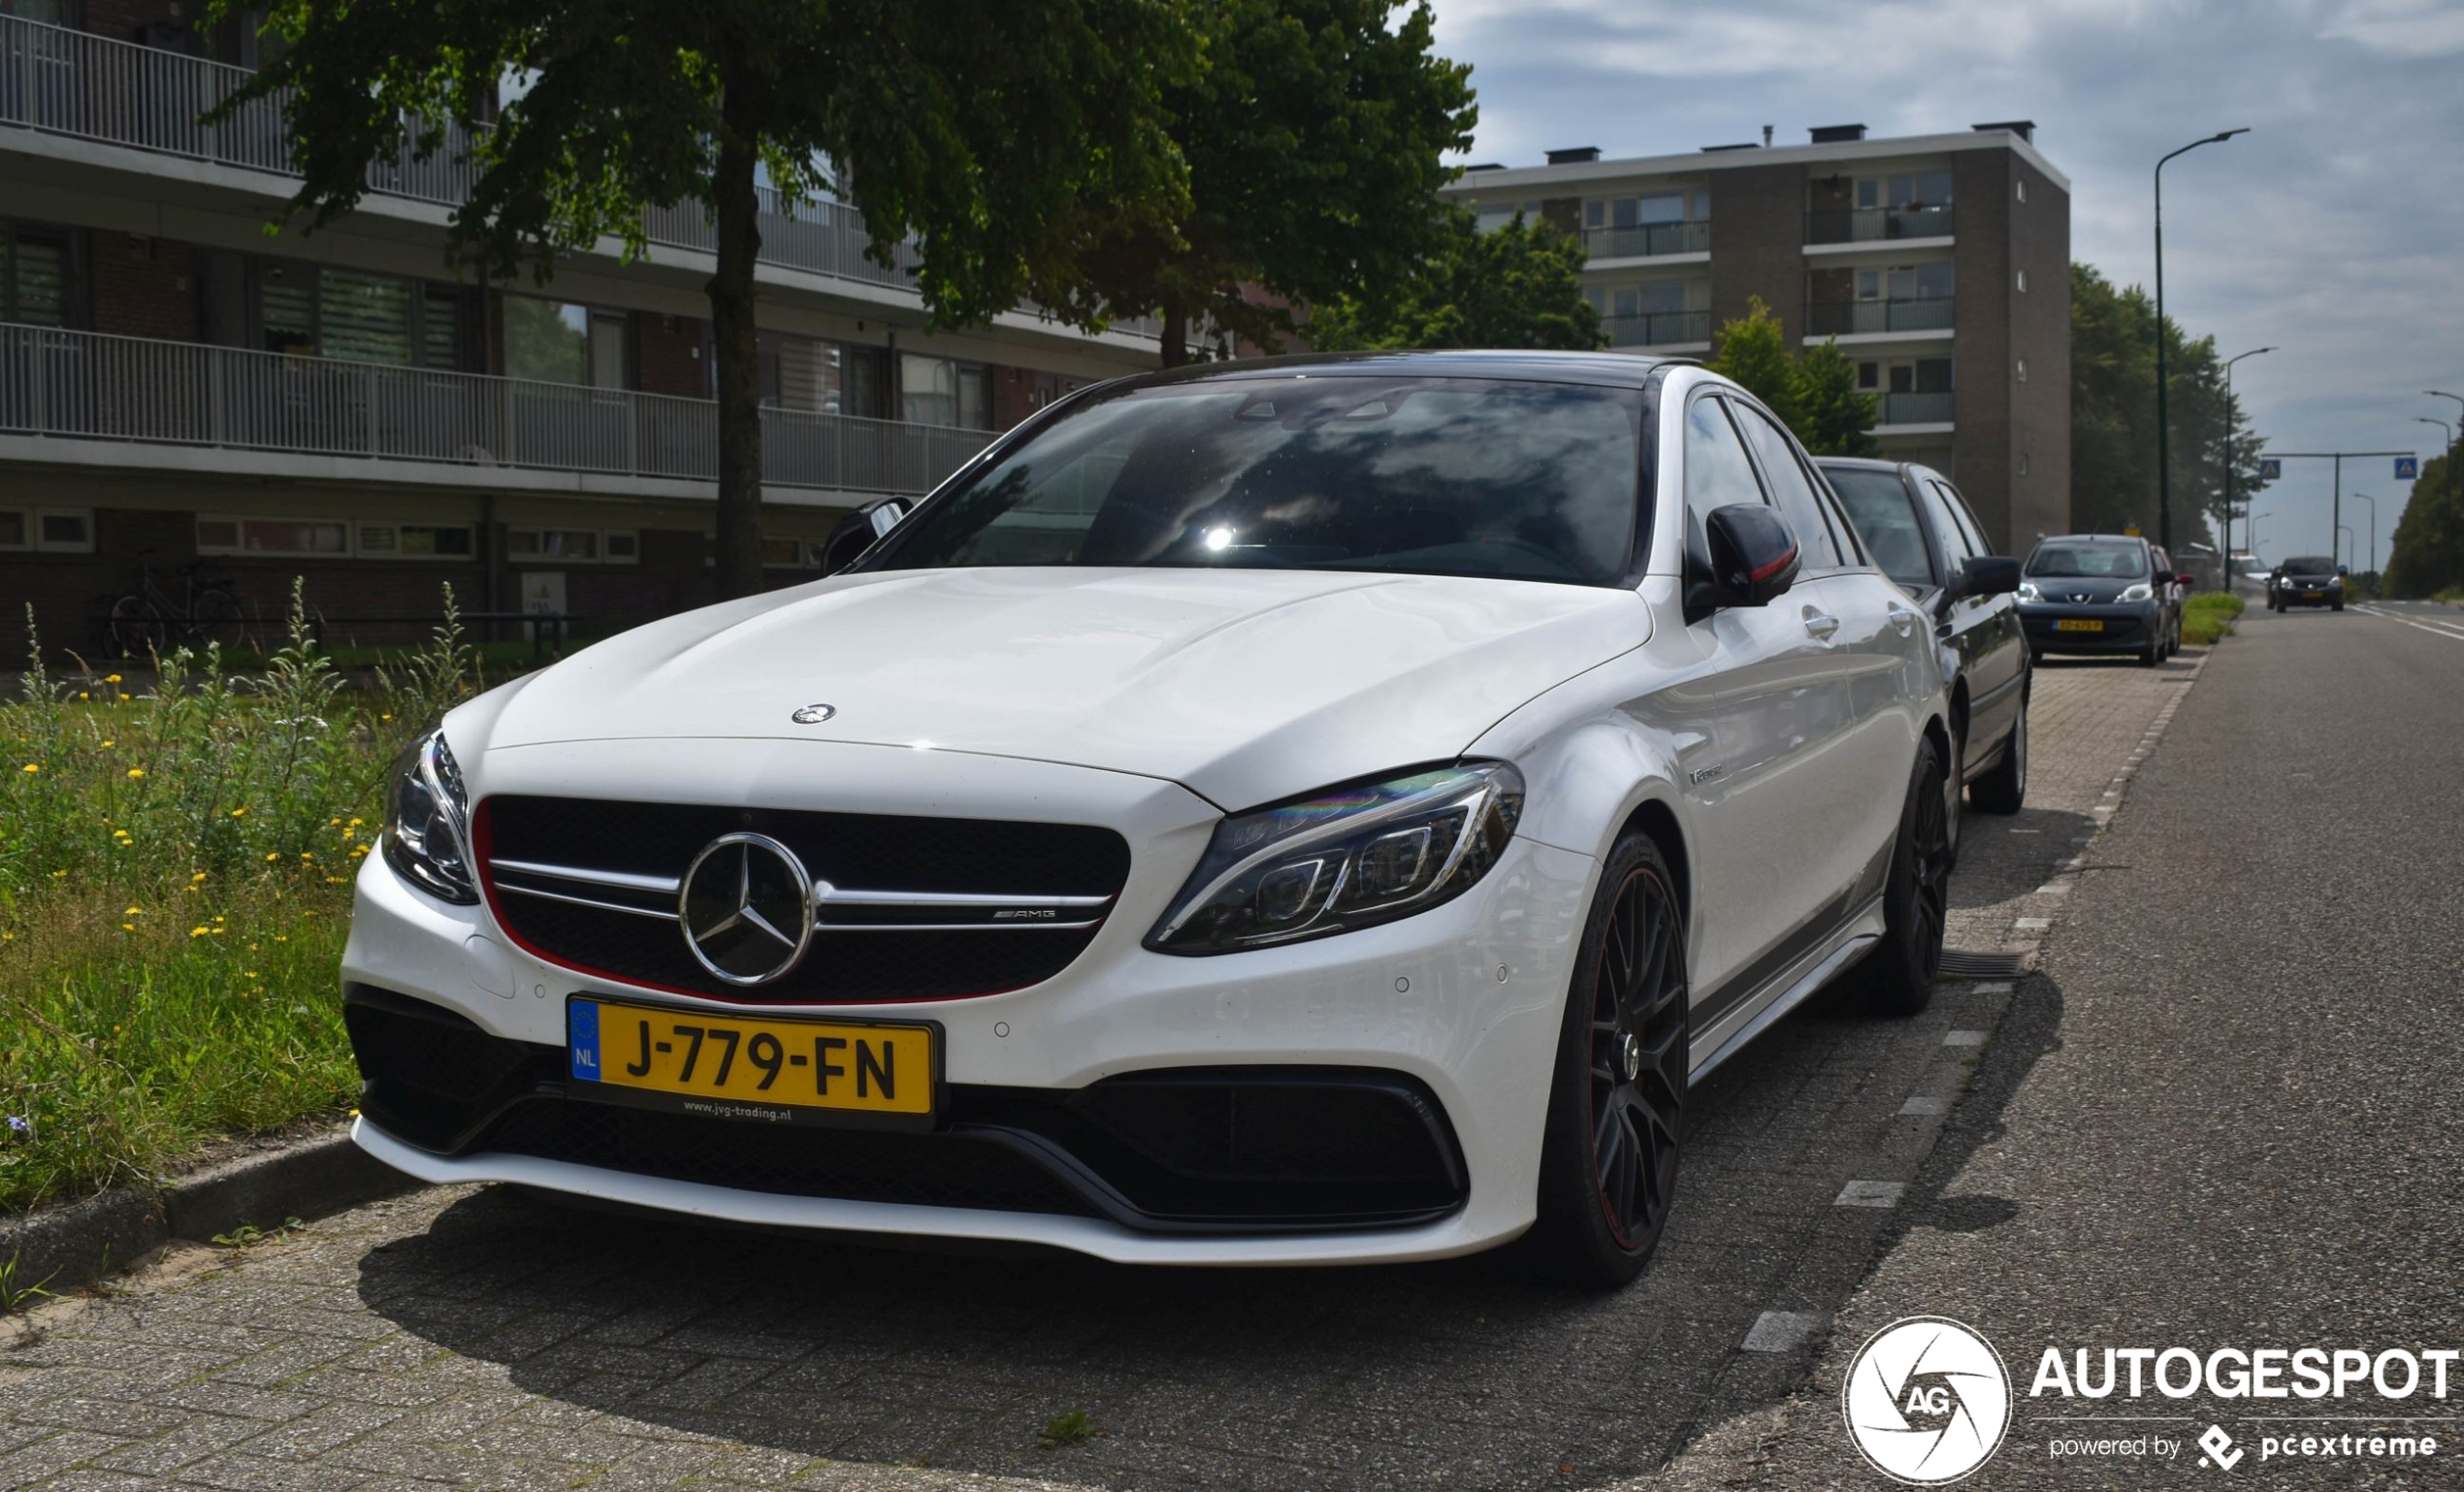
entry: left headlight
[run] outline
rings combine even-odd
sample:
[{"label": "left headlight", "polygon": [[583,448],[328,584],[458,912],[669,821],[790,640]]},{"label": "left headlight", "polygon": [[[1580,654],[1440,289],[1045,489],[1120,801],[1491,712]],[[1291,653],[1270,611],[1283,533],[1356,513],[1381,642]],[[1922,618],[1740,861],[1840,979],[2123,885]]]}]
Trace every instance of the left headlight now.
[{"label": "left headlight", "polygon": [[2016,597],[2023,601],[2036,601],[2041,600],[2041,594],[2038,587],[2033,582],[2022,581],[2016,589]]},{"label": "left headlight", "polygon": [[383,850],[391,866],[428,893],[455,904],[473,904],[479,899],[470,864],[468,805],[461,772],[439,730],[431,730],[416,738],[396,760],[389,784]]},{"label": "left headlight", "polygon": [[1226,818],[1175,903],[1145,940],[1151,950],[1179,955],[1217,954],[1339,933],[1415,914],[1449,900],[1477,882],[1500,858],[1519,818],[1525,785],[1514,768],[1501,762],[1435,769],[1375,783],[1331,789],[1308,798]]},{"label": "left headlight", "polygon": [[2153,599],[2154,591],[2149,583],[2139,583],[2127,587],[2121,592],[2116,600],[2123,603],[2145,601]]}]

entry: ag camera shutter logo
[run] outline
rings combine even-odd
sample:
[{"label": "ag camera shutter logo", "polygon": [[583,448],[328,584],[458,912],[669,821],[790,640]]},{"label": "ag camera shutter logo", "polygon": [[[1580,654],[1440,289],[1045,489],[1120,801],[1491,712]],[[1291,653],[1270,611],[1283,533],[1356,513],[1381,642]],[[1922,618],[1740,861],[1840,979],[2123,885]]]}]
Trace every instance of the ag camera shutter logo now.
[{"label": "ag camera shutter logo", "polygon": [[1940,1485],[1960,1480],[1982,1467],[1995,1453],[2009,1426],[2013,1402],[2009,1376],[1996,1351],[1974,1330],[1948,1317],[1917,1316],[1895,1321],[1869,1338],[1851,1363],[1843,1388],[1843,1415],[1852,1442],[1875,1471],[1910,1485]]}]

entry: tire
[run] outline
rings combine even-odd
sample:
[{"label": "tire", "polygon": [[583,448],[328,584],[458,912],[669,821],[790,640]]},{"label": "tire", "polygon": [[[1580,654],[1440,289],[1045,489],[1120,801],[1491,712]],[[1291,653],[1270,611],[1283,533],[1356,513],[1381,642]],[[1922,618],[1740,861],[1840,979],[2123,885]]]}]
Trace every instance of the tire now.
[{"label": "tire", "polygon": [[2344,603],[2340,600],[2332,603],[2331,609],[2335,612],[2340,613],[2344,609]]},{"label": "tire", "polygon": [[2026,748],[2027,723],[2026,687],[2023,684],[2023,702],[2001,761],[1971,783],[1969,791],[1973,805],[1980,811],[1999,815],[2017,814],[2024,805],[2026,783]]},{"label": "tire", "polygon": [[114,601],[110,611],[105,635],[107,650],[113,657],[133,659],[150,659],[159,652],[163,637],[162,618],[152,604],[140,596],[128,595]]},{"label": "tire", "polygon": [[1923,1011],[1930,1002],[1939,969],[1944,934],[1948,871],[1942,817],[1942,765],[1930,739],[1922,740],[1912,771],[1884,891],[1885,932],[1859,966],[1867,1009],[1878,1015],[1909,1016]]},{"label": "tire", "polygon": [[1690,1063],[1688,960],[1673,879],[1659,846],[1642,831],[1628,831],[1608,855],[1583,933],[1561,1027],[1538,1181],[1538,1216],[1527,1241],[1540,1271],[1559,1281],[1597,1290],[1621,1286],[1641,1274],[1665,1228],[1673,1201]]},{"label": "tire", "polygon": [[2139,652],[2139,662],[2142,666],[2155,667],[2162,661],[2161,644],[2153,640]]},{"label": "tire", "polygon": [[229,593],[216,590],[200,592],[195,600],[191,628],[201,643],[218,644],[225,653],[237,650],[244,639],[244,623],[239,603]]}]

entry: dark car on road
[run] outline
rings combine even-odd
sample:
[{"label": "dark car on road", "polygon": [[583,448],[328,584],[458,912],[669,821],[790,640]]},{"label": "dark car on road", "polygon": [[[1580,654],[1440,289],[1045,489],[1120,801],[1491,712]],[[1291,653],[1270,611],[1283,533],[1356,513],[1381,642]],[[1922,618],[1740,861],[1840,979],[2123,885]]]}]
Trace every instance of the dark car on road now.
[{"label": "dark car on road", "polygon": [[1924,465],[1851,458],[1821,458],[1816,463],[1838,496],[1875,563],[1934,619],[1950,692],[1956,768],[1950,775],[1954,846],[1960,783],[1977,809],[1997,814],[2016,814],[2023,805],[2026,779],[2026,703],[2029,687],[2028,650],[2012,592],[2020,580],[2018,561],[1994,554],[1972,511],[1949,480]]},{"label": "dark car on road", "polygon": [[2289,557],[2277,567],[2268,579],[2268,603],[2271,610],[2287,611],[2295,606],[2327,606],[2336,611],[2343,610],[2346,595],[2346,580],[2333,560],[2324,556]]},{"label": "dark car on road", "polygon": [[2040,539],[2026,560],[2017,594],[2019,611],[2032,657],[2053,653],[2133,654],[2151,667],[2163,660],[2171,644],[2172,614],[2166,592],[2175,577],[2159,567],[2157,550],[2144,538],[2134,535],[2090,534]]}]

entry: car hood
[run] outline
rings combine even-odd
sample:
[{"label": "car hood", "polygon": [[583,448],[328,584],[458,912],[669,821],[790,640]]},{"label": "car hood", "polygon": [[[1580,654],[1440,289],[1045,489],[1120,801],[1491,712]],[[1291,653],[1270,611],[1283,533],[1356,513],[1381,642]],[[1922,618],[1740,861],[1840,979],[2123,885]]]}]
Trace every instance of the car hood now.
[{"label": "car hood", "polygon": [[[899,570],[840,577],[667,618],[585,649],[513,691],[485,732],[487,750],[607,738],[769,737],[980,753],[1057,762],[1168,778],[1231,810],[1363,775],[1449,758],[1530,697],[1649,638],[1649,607],[1631,590],[1499,580],[1311,571],[1050,568]],[[790,714],[814,703],[833,707],[827,721],[799,726]]]},{"label": "car hood", "polygon": [[2115,602],[2123,591],[2132,586],[2154,584],[2150,578],[2123,579],[2096,577],[2027,576],[2026,581],[2036,587],[2042,604],[2101,604]]}]

